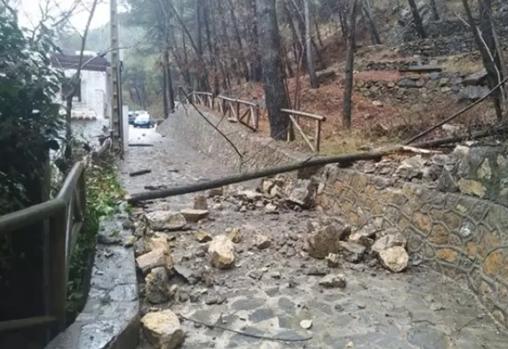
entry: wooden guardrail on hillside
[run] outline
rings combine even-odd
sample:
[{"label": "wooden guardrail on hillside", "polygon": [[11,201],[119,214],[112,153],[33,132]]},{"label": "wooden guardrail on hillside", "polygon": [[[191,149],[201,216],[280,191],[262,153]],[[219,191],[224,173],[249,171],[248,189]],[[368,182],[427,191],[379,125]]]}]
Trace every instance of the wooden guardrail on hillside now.
[{"label": "wooden guardrail on hillside", "polygon": [[[295,133],[294,130],[296,129],[305,142],[313,152],[320,152],[320,150],[322,123],[327,119],[323,116],[290,109],[281,109],[281,112],[287,114],[290,120],[290,126],[288,129],[288,141],[293,141]],[[305,129],[309,128],[313,128],[313,134],[311,135],[306,134]]]},{"label": "wooden guardrail on hillside", "polygon": [[[192,94],[192,100],[195,104],[204,106],[219,112],[230,121],[234,122],[238,122],[246,126],[252,130],[257,131],[259,126],[260,108],[258,104],[251,102],[221,95],[215,96],[209,92],[202,92],[194,91]],[[288,130],[288,141],[293,141],[295,138],[295,130],[314,153],[320,151],[322,123],[327,119],[323,116],[306,112],[288,109],[281,109],[281,112],[287,115],[290,120],[290,126]],[[309,127],[313,129],[312,134],[308,134]]]},{"label": "wooden guardrail on hillside", "polygon": [[[53,199],[0,217],[0,234],[10,234],[39,223],[43,223],[44,231],[48,235],[48,240],[44,247],[45,262],[44,269],[43,284],[48,286],[42,287],[47,293],[45,298],[47,313],[27,318],[0,321],[0,332],[39,326],[48,327],[56,331],[62,330],[65,326],[65,322],[67,291],[67,286],[70,258],[76,241],[84,222],[86,205],[84,172],[88,158],[76,163],[67,176],[57,196]],[[100,156],[110,148],[112,139],[107,139],[98,151],[94,152],[93,156]]]},{"label": "wooden guardrail on hillside", "polygon": [[200,92],[194,91],[192,94],[192,99],[195,104],[207,107],[213,110],[217,110],[231,122],[238,122],[247,127],[253,131],[257,131],[259,126],[260,109],[258,104],[244,100],[227,97],[222,95],[214,96],[209,92]]}]

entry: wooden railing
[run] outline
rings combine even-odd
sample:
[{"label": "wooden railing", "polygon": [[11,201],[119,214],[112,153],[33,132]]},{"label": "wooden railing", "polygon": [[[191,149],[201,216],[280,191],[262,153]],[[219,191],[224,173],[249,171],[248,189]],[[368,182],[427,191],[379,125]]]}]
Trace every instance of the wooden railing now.
[{"label": "wooden railing", "polygon": [[203,105],[211,109],[214,109],[214,97],[212,93],[210,92],[193,92],[193,95],[192,93],[194,103],[197,104]]},{"label": "wooden railing", "polygon": [[[321,134],[322,123],[327,120],[325,117],[318,115],[305,112],[287,109],[281,109],[281,112],[287,114],[290,120],[288,131],[288,141],[294,141],[295,129],[312,151],[316,152],[320,152]],[[309,135],[304,131],[309,129],[313,129],[313,134]]]},{"label": "wooden railing", "polygon": [[253,131],[257,131],[259,126],[260,109],[258,104],[247,101],[219,95],[215,97],[212,93],[206,92],[192,92],[192,98],[193,102],[198,105],[202,105],[211,109],[218,111],[231,122],[239,122]]},{"label": "wooden railing", "polygon": [[[83,225],[86,205],[84,172],[86,163],[91,159],[88,157],[76,163],[67,176],[57,196],[53,199],[0,217],[0,234],[15,233],[36,224],[42,224],[44,233],[47,237],[45,245],[47,248],[44,252],[46,265],[42,268],[45,270],[43,283],[49,287],[44,287],[47,313],[28,318],[0,321],[0,332],[39,326],[43,326],[57,332],[65,328],[65,322],[67,291],[67,283],[70,258],[77,238]],[[111,140],[107,139],[98,151],[94,152],[94,156],[100,156],[111,146]]]}]

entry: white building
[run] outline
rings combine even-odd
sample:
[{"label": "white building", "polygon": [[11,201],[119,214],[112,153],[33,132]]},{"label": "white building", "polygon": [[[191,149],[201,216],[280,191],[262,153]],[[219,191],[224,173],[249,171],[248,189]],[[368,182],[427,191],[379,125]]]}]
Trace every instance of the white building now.
[{"label": "white building", "polygon": [[[87,52],[82,61],[82,65],[80,86],[73,99],[72,118],[72,125],[73,133],[76,138],[85,140],[94,145],[98,142],[99,136],[103,134],[103,127],[110,128],[111,98],[109,80],[109,63],[104,57],[91,55]],[[62,70],[67,78],[71,78],[75,74],[79,64],[79,54],[75,55],[57,54],[52,57],[52,64],[54,67]],[[67,89],[63,86],[60,96],[61,104],[65,106],[64,96]]]}]

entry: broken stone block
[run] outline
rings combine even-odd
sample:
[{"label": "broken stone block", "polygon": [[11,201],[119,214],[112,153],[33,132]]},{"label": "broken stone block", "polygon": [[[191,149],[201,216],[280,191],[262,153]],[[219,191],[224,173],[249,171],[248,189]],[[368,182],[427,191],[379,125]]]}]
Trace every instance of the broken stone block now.
[{"label": "broken stone block", "polygon": [[167,235],[166,235],[162,233],[155,233],[154,236],[150,237],[147,244],[148,249],[151,251],[159,249],[165,251],[166,251],[168,254],[170,250]]},{"label": "broken stone block", "polygon": [[486,189],[484,185],[478,181],[461,178],[458,182],[458,186],[460,191],[464,194],[473,195],[481,198],[485,197],[486,193]]},{"label": "broken stone block", "polygon": [[257,200],[261,199],[263,196],[262,194],[253,190],[243,190],[236,193],[235,196],[236,197],[243,201],[254,202]]},{"label": "broken stone block", "polygon": [[341,248],[341,252],[346,260],[352,263],[357,263],[361,261],[362,260],[366,250],[366,247],[360,244],[352,242],[346,242],[340,241],[342,242],[339,242]]},{"label": "broken stone block", "polygon": [[315,258],[322,259],[326,257],[329,253],[338,253],[340,249],[340,241],[342,240],[350,233],[351,229],[349,226],[344,226],[337,223],[333,223],[326,226],[322,228],[315,233],[310,237],[308,241],[309,249],[308,254]]},{"label": "broken stone block", "polygon": [[234,247],[233,243],[227,236],[223,235],[219,235],[213,239],[209,246],[208,253],[210,257],[210,261],[213,266],[220,269],[227,269],[233,267],[235,260]]},{"label": "broken stone block", "polygon": [[198,231],[193,234],[198,242],[203,243],[208,242],[212,240],[212,236],[208,233],[203,231]]},{"label": "broken stone block", "polygon": [[158,267],[165,267],[169,272],[173,267],[173,261],[171,255],[166,250],[160,249],[155,250],[151,251],[140,256],[136,258],[136,262],[139,269],[140,268],[142,272],[146,274],[148,272],[152,269]]},{"label": "broken stone block", "polygon": [[240,243],[242,239],[240,229],[238,228],[230,228],[226,230],[226,231],[228,238],[234,243]]},{"label": "broken stone block", "polygon": [[157,267],[152,269],[149,274],[145,278],[145,296],[148,301],[153,304],[158,304],[166,302],[169,300],[168,277],[166,269],[163,267]]},{"label": "broken stone block", "polygon": [[395,174],[403,179],[410,180],[414,178],[421,178],[423,174],[423,168],[425,164],[425,160],[420,155],[416,155],[416,156],[403,160],[400,166],[396,170]]},{"label": "broken stone block", "polygon": [[178,318],[171,310],[165,310],[161,311],[148,313],[141,318],[141,322],[145,336],[150,343],[157,349],[175,349],[180,347],[183,343],[185,337]]},{"label": "broken stone block", "polygon": [[184,219],[189,222],[197,222],[202,219],[206,218],[208,216],[209,212],[208,210],[188,209],[184,209],[179,212],[186,218]]},{"label": "broken stone block", "polygon": [[150,226],[154,230],[166,230],[170,231],[183,229],[187,222],[184,216],[180,213],[169,211],[156,211],[146,214],[146,218]]},{"label": "broken stone block", "polygon": [[254,244],[257,248],[261,250],[270,247],[271,243],[271,239],[261,234],[257,234],[255,238]]},{"label": "broken stone block", "polygon": [[391,232],[377,239],[371,248],[371,251],[378,254],[382,251],[392,247],[396,247],[397,246],[405,248],[407,241],[406,237],[397,231],[389,231]]},{"label": "broken stone block", "polygon": [[277,206],[271,203],[268,203],[264,208],[265,213],[270,214],[277,214],[278,212]]},{"label": "broken stone block", "polygon": [[345,288],[346,286],[346,280],[344,275],[342,274],[329,274],[325,276],[319,281],[319,285],[326,288]]},{"label": "broken stone block", "polygon": [[440,176],[439,177],[437,187],[438,190],[444,192],[457,192],[459,189],[457,184],[455,180],[449,171],[445,169],[443,169]]},{"label": "broken stone block", "polygon": [[340,257],[338,254],[330,253],[326,258],[328,266],[328,267],[332,268],[336,268],[340,266]]},{"label": "broken stone block", "polygon": [[317,184],[310,180],[305,179],[303,180],[298,180],[295,186],[291,192],[289,196],[288,201],[297,205],[303,208],[310,208],[314,206],[317,189]]},{"label": "broken stone block", "polygon": [[313,323],[311,319],[305,319],[301,321],[300,322],[300,327],[304,329],[308,329],[307,330],[311,328],[313,324]]},{"label": "broken stone block", "polygon": [[208,210],[207,198],[203,195],[196,195],[194,198],[194,203],[193,208],[197,210]]},{"label": "broken stone block", "polygon": [[395,246],[384,250],[379,253],[379,258],[383,266],[391,271],[396,273],[401,272],[407,268],[409,257],[406,251],[403,247],[399,246]]}]

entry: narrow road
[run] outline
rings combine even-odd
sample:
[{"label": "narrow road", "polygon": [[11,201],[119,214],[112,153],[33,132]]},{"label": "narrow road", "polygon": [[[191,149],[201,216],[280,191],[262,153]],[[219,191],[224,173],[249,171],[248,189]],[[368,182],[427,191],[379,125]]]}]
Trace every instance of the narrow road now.
[{"label": "narrow road", "polygon": [[[508,337],[499,332],[492,320],[478,304],[474,296],[449,280],[426,268],[414,265],[405,273],[393,274],[377,265],[342,261],[338,269],[330,269],[325,261],[312,259],[305,251],[309,223],[324,219],[315,211],[296,211],[280,205],[277,214],[266,213],[264,205],[245,208],[244,202],[227,193],[221,197],[208,199],[209,217],[197,223],[191,223],[188,230],[167,233],[171,240],[173,261],[180,271],[168,281],[175,292],[170,302],[156,305],[150,304],[142,297],[142,312],[167,309],[196,321],[183,321],[182,326],[187,336],[182,348],[364,348],[373,349],[418,348],[433,349],[456,348],[506,348]],[[131,129],[131,142],[152,143],[153,147],[131,147],[121,168],[124,186],[131,193],[144,190],[145,186],[186,184],[226,174],[228,170],[187,146],[157,134],[154,129]],[[226,271],[211,267],[207,255],[207,244],[198,242],[194,235],[198,231],[203,231],[214,237],[236,228],[240,230],[241,240],[235,246],[236,260],[234,268]],[[194,194],[154,201],[134,210],[134,216],[150,211],[163,209],[176,211],[192,205]],[[344,273],[347,283],[345,288],[323,288],[319,283],[324,274]],[[258,233],[270,238],[271,245],[261,250],[255,246],[254,238]],[[256,338],[256,336],[302,340],[294,343]],[[129,177],[128,172],[150,169],[152,173],[136,177]],[[140,348],[152,348],[141,334]],[[202,323],[216,326],[207,328]],[[140,290],[144,283],[140,279]]]}]

